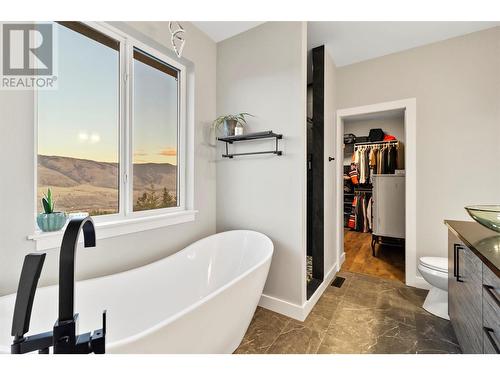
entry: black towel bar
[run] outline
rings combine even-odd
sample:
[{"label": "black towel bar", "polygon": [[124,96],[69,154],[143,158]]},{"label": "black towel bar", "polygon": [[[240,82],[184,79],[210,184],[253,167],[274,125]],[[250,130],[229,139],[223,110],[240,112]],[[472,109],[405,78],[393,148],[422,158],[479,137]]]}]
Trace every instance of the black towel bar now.
[{"label": "black towel bar", "polygon": [[[222,155],[222,157],[227,158],[232,158],[236,156],[256,155],[269,154],[274,154],[280,156],[282,155],[282,151],[279,150],[279,144],[278,140],[283,138],[282,134],[277,134],[272,131],[263,131],[265,132],[251,133],[241,135],[225,137],[219,137],[218,140],[225,143],[225,154]],[[275,150],[269,151],[248,152],[244,153],[234,153],[230,154],[228,148],[228,144],[232,144],[235,142],[254,140],[268,139],[273,137],[275,140]]]}]

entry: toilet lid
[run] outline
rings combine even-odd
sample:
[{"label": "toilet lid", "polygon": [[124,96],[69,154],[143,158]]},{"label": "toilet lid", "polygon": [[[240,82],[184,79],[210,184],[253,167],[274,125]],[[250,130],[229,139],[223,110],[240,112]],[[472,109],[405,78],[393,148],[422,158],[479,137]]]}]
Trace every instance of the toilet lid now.
[{"label": "toilet lid", "polygon": [[447,272],[448,264],[448,259],[444,257],[424,257],[420,258],[420,263],[425,267],[435,270],[443,272]]}]

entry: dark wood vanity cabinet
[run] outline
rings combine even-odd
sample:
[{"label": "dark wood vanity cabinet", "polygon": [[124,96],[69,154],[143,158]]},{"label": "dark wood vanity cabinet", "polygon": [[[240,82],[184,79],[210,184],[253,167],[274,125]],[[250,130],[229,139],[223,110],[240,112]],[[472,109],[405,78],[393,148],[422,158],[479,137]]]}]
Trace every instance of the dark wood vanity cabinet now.
[{"label": "dark wood vanity cabinet", "polygon": [[448,288],[448,298],[449,302],[448,309],[450,319],[461,348],[464,353],[483,353],[482,314],[482,263],[459,239],[450,233],[449,237]]},{"label": "dark wood vanity cabinet", "polygon": [[448,309],[450,320],[463,353],[472,354],[500,354],[500,281],[498,268],[489,264],[485,264],[485,259],[482,254],[478,254],[477,249],[471,250],[472,245],[461,240],[465,237],[459,236],[447,222],[450,229],[448,239]]}]

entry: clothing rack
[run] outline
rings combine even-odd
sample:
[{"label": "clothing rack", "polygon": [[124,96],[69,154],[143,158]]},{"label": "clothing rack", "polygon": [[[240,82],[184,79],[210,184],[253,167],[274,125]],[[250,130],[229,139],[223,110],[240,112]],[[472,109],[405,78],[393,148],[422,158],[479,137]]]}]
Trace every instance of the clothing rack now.
[{"label": "clothing rack", "polygon": [[357,147],[361,146],[365,146],[385,145],[398,144],[399,142],[399,140],[391,140],[389,141],[368,142],[356,143],[354,145],[354,149],[355,151]]},{"label": "clothing rack", "polygon": [[372,187],[365,187],[359,188],[361,187],[355,187],[354,189],[354,193],[358,192],[362,193],[361,192],[371,193],[373,189]]}]

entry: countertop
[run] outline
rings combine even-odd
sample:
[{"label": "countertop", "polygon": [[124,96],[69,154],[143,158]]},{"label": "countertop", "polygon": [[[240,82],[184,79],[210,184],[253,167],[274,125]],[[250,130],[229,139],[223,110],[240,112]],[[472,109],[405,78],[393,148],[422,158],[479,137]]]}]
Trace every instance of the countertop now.
[{"label": "countertop", "polygon": [[446,220],[445,223],[452,232],[472,251],[500,278],[500,234],[485,227],[475,222]]}]

